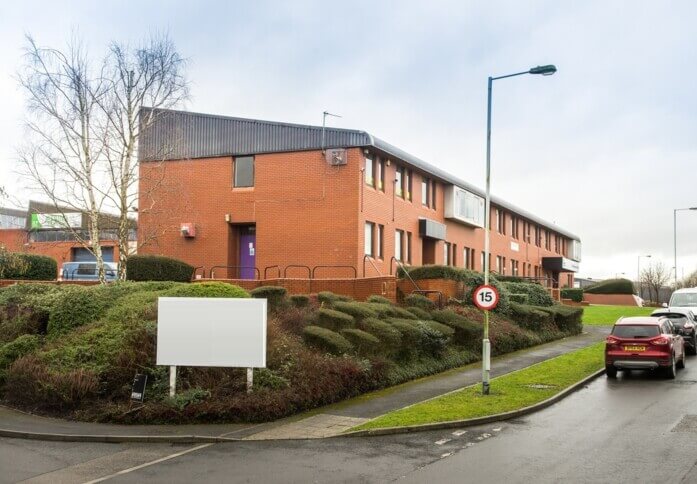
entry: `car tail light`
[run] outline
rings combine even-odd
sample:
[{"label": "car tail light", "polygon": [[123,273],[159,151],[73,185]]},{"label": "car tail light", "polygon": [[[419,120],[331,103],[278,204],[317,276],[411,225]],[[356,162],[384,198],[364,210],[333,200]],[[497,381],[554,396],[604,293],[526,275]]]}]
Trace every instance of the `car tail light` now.
[{"label": "car tail light", "polygon": [[690,330],[694,328],[694,325],[691,323],[687,323],[682,327],[685,329],[686,329]]},{"label": "car tail light", "polygon": [[616,338],[612,336],[608,336],[606,339],[606,343],[610,345],[614,345],[620,342],[619,341],[617,338]]},{"label": "car tail light", "polygon": [[656,345],[662,346],[670,344],[670,340],[666,338],[661,336],[662,337],[658,337],[651,340],[650,341],[651,344]]}]

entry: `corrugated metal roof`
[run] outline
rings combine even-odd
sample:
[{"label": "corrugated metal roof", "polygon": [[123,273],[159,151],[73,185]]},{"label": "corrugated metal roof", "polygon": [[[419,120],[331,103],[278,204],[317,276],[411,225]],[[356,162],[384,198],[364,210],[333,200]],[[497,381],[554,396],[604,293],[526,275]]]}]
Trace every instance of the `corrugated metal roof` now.
[{"label": "corrugated metal roof", "polygon": [[[320,149],[322,145],[322,127],[206,114],[171,110],[151,110],[146,108],[141,112],[141,116],[153,113],[156,117],[156,122],[142,132],[139,145],[139,157],[140,161],[182,159],[310,150]],[[483,190],[436,167],[364,131],[326,127],[325,132],[325,147],[372,147],[427,173],[435,178],[455,185],[484,197]],[[498,206],[574,240],[581,240],[577,236],[522,209],[492,194],[491,200],[493,205]]]}]

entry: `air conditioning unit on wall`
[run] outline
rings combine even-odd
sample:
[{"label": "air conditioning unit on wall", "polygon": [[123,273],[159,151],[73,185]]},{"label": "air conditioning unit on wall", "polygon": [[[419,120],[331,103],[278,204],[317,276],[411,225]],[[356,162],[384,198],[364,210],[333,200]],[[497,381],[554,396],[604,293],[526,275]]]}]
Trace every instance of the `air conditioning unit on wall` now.
[{"label": "air conditioning unit on wall", "polygon": [[345,149],[328,149],[325,154],[325,158],[328,164],[335,166],[341,166],[347,164],[347,154]]}]

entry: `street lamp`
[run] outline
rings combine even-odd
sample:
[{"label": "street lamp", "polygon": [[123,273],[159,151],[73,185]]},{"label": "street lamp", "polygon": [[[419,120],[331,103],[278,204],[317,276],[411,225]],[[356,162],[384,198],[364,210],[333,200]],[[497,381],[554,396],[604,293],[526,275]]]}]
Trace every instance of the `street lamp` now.
[{"label": "street lamp", "polygon": [[649,255],[638,255],[637,270],[637,280],[639,287],[639,297],[643,297],[642,284],[640,270],[640,259],[643,257],[647,258],[651,258],[653,256]]},{"label": "street lamp", "polygon": [[[557,70],[554,65],[545,65],[531,68],[527,71],[520,72],[512,74],[488,78],[487,120],[486,173],[485,223],[485,244],[484,273],[485,285],[489,285],[490,235],[490,165],[491,141],[492,88],[493,81],[506,78],[528,74],[544,75],[545,76],[553,75]],[[489,394],[490,360],[489,319],[489,311],[485,310],[483,343],[482,348],[482,390],[483,394]]]},{"label": "street lamp", "polygon": [[690,207],[684,208],[674,209],[674,279],[676,289],[677,287],[677,227],[676,229],[677,213],[679,211],[693,211],[697,210],[697,207]]}]

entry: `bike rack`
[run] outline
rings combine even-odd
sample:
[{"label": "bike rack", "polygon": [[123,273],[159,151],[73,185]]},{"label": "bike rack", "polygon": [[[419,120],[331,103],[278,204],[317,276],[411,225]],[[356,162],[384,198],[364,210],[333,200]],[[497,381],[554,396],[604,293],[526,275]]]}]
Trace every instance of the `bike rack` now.
[{"label": "bike rack", "polygon": [[311,272],[311,279],[315,279],[315,270],[317,269],[330,268],[340,268],[351,269],[353,272],[353,278],[356,279],[357,277],[357,271],[355,267],[356,266],[344,265],[320,265],[313,267],[313,268]]},{"label": "bike rack", "polygon": [[278,272],[278,274],[277,278],[281,279],[281,270],[279,265],[271,265],[273,266],[268,266],[264,268],[264,279],[268,279],[267,275],[267,271],[270,269],[276,268]]},{"label": "bike rack", "polygon": [[213,266],[210,270],[210,279],[215,279],[215,269],[221,269],[219,268],[230,269],[253,269],[255,274],[255,279],[258,280],[260,279],[260,272],[258,268],[251,266],[229,266],[222,265],[218,266]]},{"label": "bike rack", "polygon": [[284,268],[283,274],[283,278],[287,278],[287,270],[290,268],[299,268],[306,269],[308,274],[308,279],[311,279],[311,275],[312,271],[309,266],[303,265],[289,265]]},{"label": "bike rack", "polygon": [[194,268],[192,275],[192,280],[196,280],[197,279],[196,276],[199,269],[201,269],[201,279],[205,279],[205,266],[198,266]]}]

